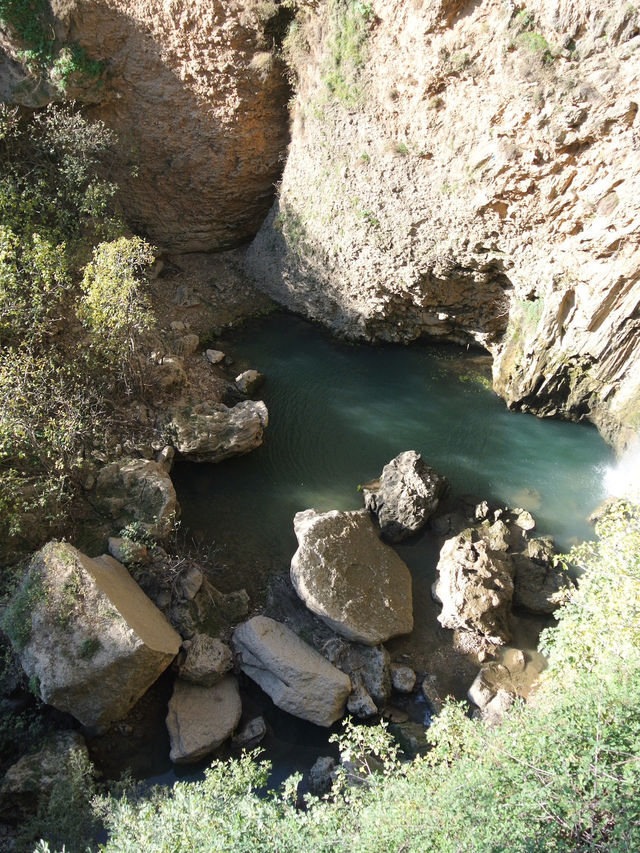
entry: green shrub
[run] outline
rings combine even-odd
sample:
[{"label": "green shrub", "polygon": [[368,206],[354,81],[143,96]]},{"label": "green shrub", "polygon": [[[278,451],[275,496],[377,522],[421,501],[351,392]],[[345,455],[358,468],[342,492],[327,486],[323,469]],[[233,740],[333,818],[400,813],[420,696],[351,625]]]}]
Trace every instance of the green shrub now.
[{"label": "green shrub", "polygon": [[149,300],[144,290],[144,271],[155,260],[154,249],[140,237],[121,237],[116,240],[99,244],[94,251],[92,260],[85,269],[81,287],[83,294],[79,314],[91,332],[101,358],[106,358],[129,377],[139,375],[142,370],[142,363],[138,355],[139,341],[144,334],[152,329],[154,320]]}]

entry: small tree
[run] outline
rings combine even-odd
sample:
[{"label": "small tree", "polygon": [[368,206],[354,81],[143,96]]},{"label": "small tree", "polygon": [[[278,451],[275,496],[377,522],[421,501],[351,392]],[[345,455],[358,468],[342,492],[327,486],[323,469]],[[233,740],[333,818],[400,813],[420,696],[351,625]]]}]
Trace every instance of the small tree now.
[{"label": "small tree", "polygon": [[143,366],[138,350],[140,339],[153,328],[153,316],[149,299],[144,290],[144,271],[154,260],[154,250],[145,240],[134,236],[101,243],[94,249],[92,261],[86,266],[81,284],[83,295],[79,315],[91,331],[96,354],[113,368],[121,371],[126,384],[135,379],[142,383]]}]

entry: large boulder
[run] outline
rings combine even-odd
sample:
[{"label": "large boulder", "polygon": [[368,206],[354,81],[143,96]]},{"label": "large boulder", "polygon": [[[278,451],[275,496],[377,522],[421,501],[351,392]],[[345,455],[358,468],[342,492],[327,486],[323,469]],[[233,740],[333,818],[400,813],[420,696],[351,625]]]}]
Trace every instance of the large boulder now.
[{"label": "large boulder", "polygon": [[383,537],[392,542],[398,542],[420,530],[437,508],[440,498],[448,488],[448,481],[427,465],[417,451],[405,451],[384,466],[380,479],[373,487],[363,489],[365,505],[372,513],[376,514]]},{"label": "large boulder", "polygon": [[380,541],[367,511],[333,511],[321,514],[311,509],[295,514],[294,527],[299,546],[291,561],[291,577],[294,588],[307,607],[335,631],[348,639],[368,645],[377,645],[393,636],[410,633],[413,627],[411,576],[407,567],[395,551]]},{"label": "large boulder", "polygon": [[242,709],[237,680],[232,676],[227,676],[213,686],[194,685],[177,678],[168,708],[167,725],[171,743],[170,760],[175,763],[193,763],[205,757],[216,749],[232,735],[240,720]]},{"label": "large boulder", "polygon": [[264,616],[256,616],[237,628],[233,636],[234,647],[239,655],[241,669],[267,693],[278,707],[296,716],[321,726],[330,726],[343,715],[351,684],[349,677],[335,667],[284,625]]},{"label": "large boulder", "polygon": [[474,529],[470,528],[446,541],[441,550],[437,569],[439,576],[433,588],[434,598],[442,604],[442,611],[438,619],[444,628],[461,629],[477,633],[494,643],[506,643],[511,637],[510,612],[514,589],[513,576],[513,565],[509,556],[500,552],[490,550],[486,543]]},{"label": "large boulder", "polygon": [[533,539],[527,543],[527,553],[514,555],[515,575],[514,604],[536,613],[551,614],[565,601],[574,587],[574,583],[566,569],[554,561],[554,551],[552,545],[546,540]]},{"label": "large boulder", "polygon": [[122,528],[134,522],[154,538],[163,538],[170,532],[179,513],[179,507],[174,488],[170,477],[163,467],[157,463],[146,459],[127,459],[110,463],[101,469],[97,476],[94,494],[91,499],[97,509],[112,520],[113,527]]},{"label": "large boulder", "polygon": [[244,400],[229,408],[221,403],[201,403],[191,407],[182,407],[173,409],[165,430],[171,444],[184,456],[194,461],[218,462],[235,455],[240,455],[251,451],[262,443],[264,429],[268,424],[268,410],[263,401]]},{"label": "large boulder", "polygon": [[123,717],[172,661],[180,648],[181,638],[120,563],[108,556],[91,559],[68,544],[53,541],[36,554],[20,589],[9,604],[4,624],[28,677],[37,688],[43,701],[71,714],[86,726],[102,726]]}]

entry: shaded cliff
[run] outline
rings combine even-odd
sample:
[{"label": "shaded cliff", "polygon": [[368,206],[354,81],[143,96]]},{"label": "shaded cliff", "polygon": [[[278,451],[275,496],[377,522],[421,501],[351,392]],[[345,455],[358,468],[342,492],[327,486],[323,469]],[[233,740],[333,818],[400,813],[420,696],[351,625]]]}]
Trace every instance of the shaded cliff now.
[{"label": "shaded cliff", "polygon": [[278,199],[248,255],[248,268],[261,287],[278,300],[352,338],[409,341],[423,336],[482,344],[494,354],[494,386],[512,408],[594,420],[609,439],[624,446],[640,424],[640,302],[638,237],[640,222],[637,96],[640,65],[640,17],[629,3],[551,3],[535,0],[525,8],[493,0],[476,3],[329,0],[301,12],[285,46],[299,82],[292,110],[292,138]]},{"label": "shaded cliff", "polygon": [[[4,52],[0,66],[0,93],[4,100],[35,107],[54,99],[73,98],[86,105],[85,116],[100,119],[117,132],[119,141],[113,164],[113,178],[118,182],[124,211],[132,224],[166,248],[178,251],[216,250],[234,245],[254,235],[272,202],[274,182],[278,179],[288,138],[287,111],[289,87],[275,49],[286,20],[275,3],[227,0],[150,0],[99,0],[93,3],[82,0],[36,0],[27,26],[19,19],[0,34],[0,46]],[[30,39],[45,47],[26,71],[23,60]]]}]

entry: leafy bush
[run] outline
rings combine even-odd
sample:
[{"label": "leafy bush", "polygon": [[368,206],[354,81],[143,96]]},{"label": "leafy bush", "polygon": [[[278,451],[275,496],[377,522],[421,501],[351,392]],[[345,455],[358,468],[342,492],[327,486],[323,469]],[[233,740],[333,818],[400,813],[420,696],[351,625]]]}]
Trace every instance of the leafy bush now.
[{"label": "leafy bush", "polygon": [[154,252],[151,246],[139,237],[121,237],[114,241],[101,243],[95,248],[92,261],[86,266],[81,286],[83,294],[79,314],[91,331],[101,358],[106,358],[129,378],[140,377],[143,371],[143,363],[138,354],[138,344],[141,337],[153,327],[153,315],[149,301],[143,289],[143,272],[154,260]]}]

